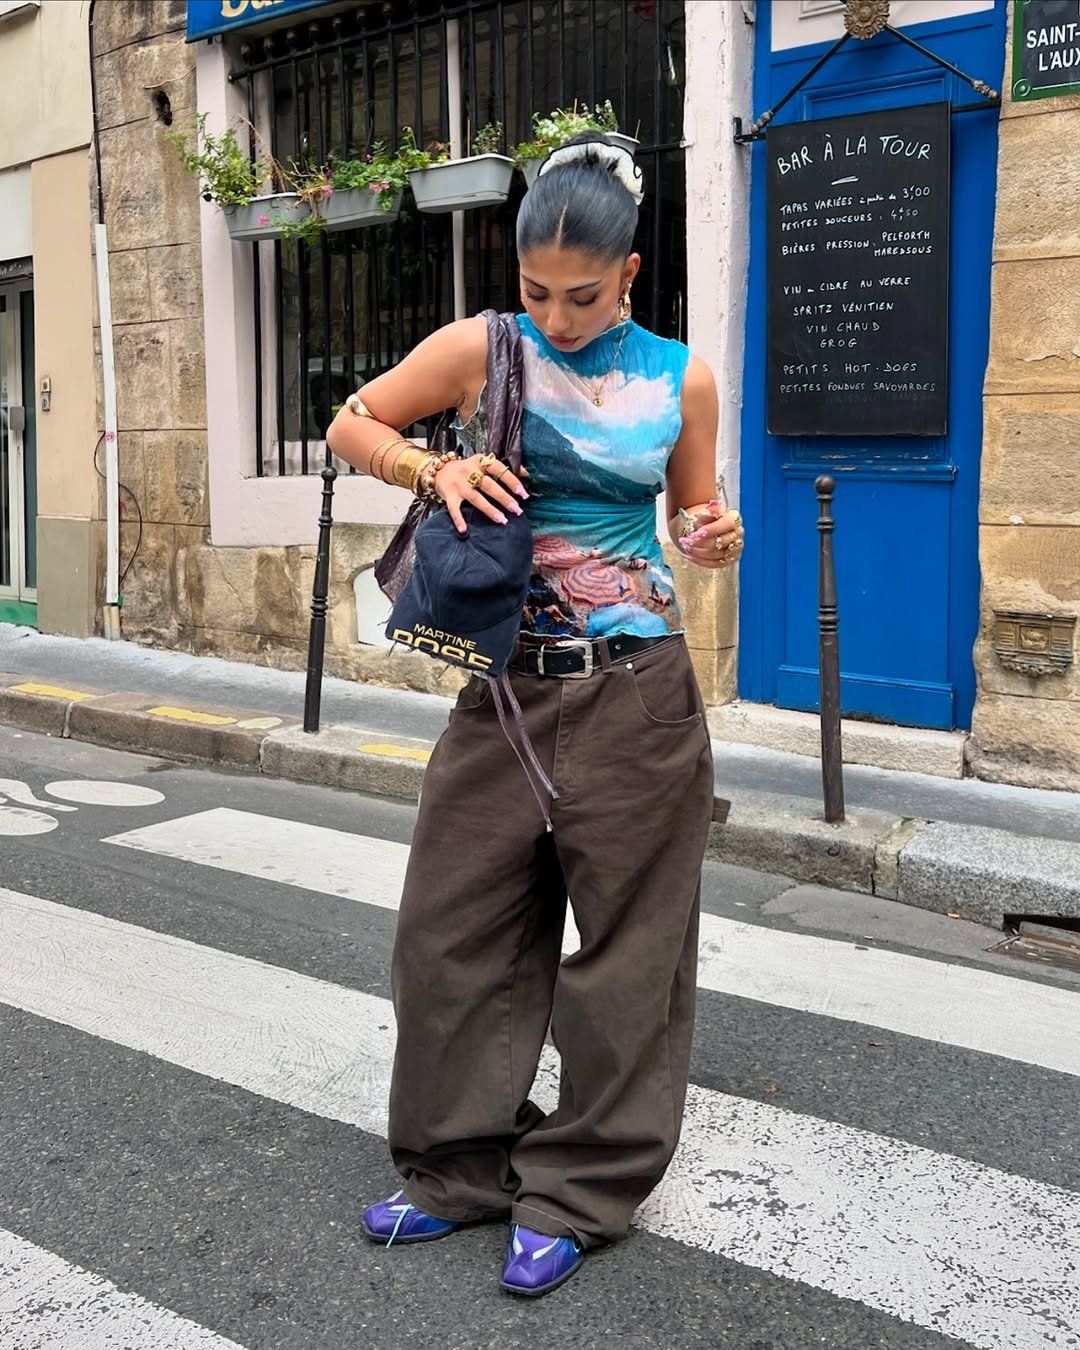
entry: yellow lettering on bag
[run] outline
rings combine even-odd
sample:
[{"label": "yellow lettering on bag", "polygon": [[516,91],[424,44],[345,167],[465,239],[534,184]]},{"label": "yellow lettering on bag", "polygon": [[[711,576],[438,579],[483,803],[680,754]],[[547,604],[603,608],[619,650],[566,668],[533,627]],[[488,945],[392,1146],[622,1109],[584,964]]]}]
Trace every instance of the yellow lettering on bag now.
[{"label": "yellow lettering on bag", "polygon": [[[484,670],[491,668],[493,660],[475,651],[475,642],[441,632],[418,624],[414,631],[395,628],[390,635],[391,643],[399,643],[419,651],[428,651],[433,655],[477,669]],[[440,638],[450,638],[443,643]],[[436,637],[426,635],[437,633]]]}]

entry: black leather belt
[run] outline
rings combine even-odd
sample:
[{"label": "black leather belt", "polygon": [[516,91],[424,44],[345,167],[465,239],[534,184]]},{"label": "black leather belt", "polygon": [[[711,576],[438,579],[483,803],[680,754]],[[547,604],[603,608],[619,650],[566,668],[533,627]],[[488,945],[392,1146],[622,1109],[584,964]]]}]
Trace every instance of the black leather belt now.
[{"label": "black leather belt", "polygon": [[623,635],[596,641],[569,639],[543,644],[533,644],[525,640],[518,644],[510,667],[517,672],[536,676],[562,678],[587,678],[602,667],[602,650],[605,649],[612,663],[671,640],[671,634],[657,637],[643,637]]}]

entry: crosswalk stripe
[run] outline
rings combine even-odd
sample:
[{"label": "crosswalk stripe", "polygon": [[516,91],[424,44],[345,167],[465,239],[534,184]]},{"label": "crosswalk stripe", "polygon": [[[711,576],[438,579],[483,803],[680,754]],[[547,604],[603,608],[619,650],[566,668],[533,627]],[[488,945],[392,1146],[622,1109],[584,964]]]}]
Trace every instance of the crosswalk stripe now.
[{"label": "crosswalk stripe", "polygon": [[[896,1032],[1080,1076],[1080,993],[987,971],[838,940],[781,931],[703,913],[698,980],[700,988]],[[409,849],[403,844],[223,807],[115,835],[107,842],[176,859],[397,910]],[[576,950],[577,934],[568,928],[565,950]]]},{"label": "crosswalk stripe", "polygon": [[104,1278],[80,1268],[6,1230],[0,1229],[0,1322],[3,1345],[13,1350],[104,1350],[244,1350],[236,1343],[130,1292],[124,1292]]},{"label": "crosswalk stripe", "polygon": [[[1075,1271],[1080,1258],[1080,1194],[856,1129],[696,1087],[690,1093],[682,1145],[664,1182],[640,1214],[644,1228],[759,1269],[818,1287],[987,1350],[1046,1343],[1046,1331],[1076,1326]],[[387,1000],[42,899],[0,888],[0,919],[8,940],[0,951],[0,1001],[327,1118],[383,1134],[393,1039],[393,1012]],[[550,1109],[557,1089],[557,1063],[546,1054],[537,1099]]]}]

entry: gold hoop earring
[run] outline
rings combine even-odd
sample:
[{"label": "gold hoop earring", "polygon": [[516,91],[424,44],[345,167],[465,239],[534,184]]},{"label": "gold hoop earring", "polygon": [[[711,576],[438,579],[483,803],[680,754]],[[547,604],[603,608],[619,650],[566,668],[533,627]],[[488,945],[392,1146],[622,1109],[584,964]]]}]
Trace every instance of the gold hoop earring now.
[{"label": "gold hoop earring", "polygon": [[630,296],[630,289],[628,286],[618,301],[617,308],[617,317],[620,322],[625,322],[629,320],[632,314],[632,306]]}]

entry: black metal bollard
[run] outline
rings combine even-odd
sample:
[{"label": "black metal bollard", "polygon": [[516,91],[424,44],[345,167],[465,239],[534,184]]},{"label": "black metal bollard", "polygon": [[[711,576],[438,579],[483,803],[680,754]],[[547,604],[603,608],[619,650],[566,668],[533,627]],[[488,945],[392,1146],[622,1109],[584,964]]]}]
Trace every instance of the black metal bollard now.
[{"label": "black metal bollard", "polygon": [[825,818],[828,823],[843,823],[845,818],[840,707],[840,676],[836,579],[832,537],[835,527],[831,507],[836,484],[830,475],[821,475],[814,482],[820,510],[817,527],[820,536],[818,601],[820,709],[823,787]]},{"label": "black metal bollard", "polygon": [[337,471],[329,461],[320,473],[323,483],[317,550],[313,587],[303,727],[305,732],[318,732],[320,723],[321,694],[329,584],[330,542],[332,523],[332,500]]}]

